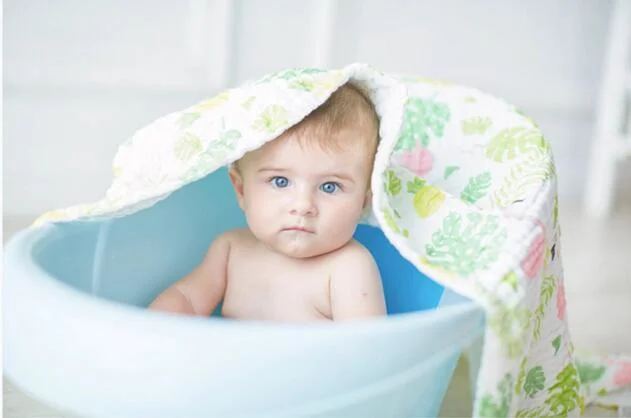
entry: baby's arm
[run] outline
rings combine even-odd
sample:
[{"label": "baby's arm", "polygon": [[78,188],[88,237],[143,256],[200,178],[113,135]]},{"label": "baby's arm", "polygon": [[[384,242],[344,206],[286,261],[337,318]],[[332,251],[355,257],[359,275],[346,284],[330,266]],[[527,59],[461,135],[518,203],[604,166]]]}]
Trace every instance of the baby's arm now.
[{"label": "baby's arm", "polygon": [[228,256],[230,248],[230,241],[227,235],[221,235],[212,244],[202,262],[189,274],[172,285],[159,295],[150,305],[148,309],[167,311],[191,315],[209,316],[214,310],[224,296],[226,284],[226,273]]},{"label": "baby's arm", "polygon": [[332,319],[336,321],[356,318],[382,316],[386,314],[385,300],[382,283],[379,271],[373,258],[369,251],[362,246],[358,244],[343,250],[344,252],[340,257],[331,278],[330,296]]}]

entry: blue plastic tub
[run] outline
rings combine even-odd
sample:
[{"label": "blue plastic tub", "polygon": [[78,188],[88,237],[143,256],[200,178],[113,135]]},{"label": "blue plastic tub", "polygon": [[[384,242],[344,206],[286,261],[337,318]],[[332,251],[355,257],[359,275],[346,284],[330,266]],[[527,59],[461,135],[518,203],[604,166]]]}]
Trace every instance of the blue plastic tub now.
[{"label": "blue plastic tub", "polygon": [[85,416],[126,418],[197,417],[418,417],[437,416],[454,368],[463,349],[482,333],[484,316],[481,307],[446,291],[403,259],[376,227],[360,226],[355,236],[372,251],[381,269],[390,316],[353,323],[283,324],[176,316],[144,309],[157,294],[196,265],[217,233],[246,224],[236,203],[224,169],[182,189],[149,209],[116,220],[48,225],[19,232],[6,247],[4,283],[4,364],[7,377],[28,393],[50,404]]}]

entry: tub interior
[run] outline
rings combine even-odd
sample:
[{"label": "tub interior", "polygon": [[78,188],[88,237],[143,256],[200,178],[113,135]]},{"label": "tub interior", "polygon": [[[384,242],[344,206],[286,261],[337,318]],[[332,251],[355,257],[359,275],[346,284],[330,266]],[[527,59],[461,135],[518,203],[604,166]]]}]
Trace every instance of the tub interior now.
[{"label": "tub interior", "polygon": [[[97,297],[140,307],[146,306],[165,288],[188,273],[200,262],[213,239],[225,230],[245,226],[245,218],[237,203],[225,167],[184,187],[152,207],[122,218],[104,221],[62,223],[55,225],[54,231],[33,248],[33,258],[38,265],[59,280],[74,288]],[[388,311],[391,315],[436,308],[441,302],[443,287],[418,271],[411,263],[404,259],[385,237],[380,229],[367,225],[359,225],[354,236],[372,252],[381,272]]]}]

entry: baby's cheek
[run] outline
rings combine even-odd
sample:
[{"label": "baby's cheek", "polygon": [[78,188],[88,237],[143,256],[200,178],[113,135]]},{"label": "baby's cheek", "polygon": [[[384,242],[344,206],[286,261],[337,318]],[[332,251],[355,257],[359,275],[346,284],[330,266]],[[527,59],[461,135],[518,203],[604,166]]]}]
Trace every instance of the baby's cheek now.
[{"label": "baby's cheek", "polygon": [[331,212],[331,217],[330,221],[332,229],[337,230],[341,232],[348,233],[348,231],[353,231],[362,213],[361,206],[351,202],[347,202],[346,204],[342,205]]},{"label": "baby's cheek", "polygon": [[252,197],[248,200],[246,208],[246,214],[248,221],[249,226],[253,229],[259,229],[265,226],[266,220],[269,216],[267,213],[268,210],[266,202],[260,198],[256,196],[249,196]]},{"label": "baby's cheek", "polygon": [[273,217],[268,203],[264,201],[260,201],[259,203],[255,203],[252,207],[250,211],[250,217],[254,223],[255,221],[258,227],[265,227],[270,221]]}]

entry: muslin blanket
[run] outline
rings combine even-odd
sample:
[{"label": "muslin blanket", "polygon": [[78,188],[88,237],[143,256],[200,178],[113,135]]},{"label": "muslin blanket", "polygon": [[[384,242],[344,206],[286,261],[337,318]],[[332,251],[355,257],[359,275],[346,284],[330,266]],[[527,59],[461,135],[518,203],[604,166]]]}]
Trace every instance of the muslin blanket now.
[{"label": "muslin blanket", "polygon": [[335,70],[305,68],[283,70],[229,90],[183,110],[168,114],[136,132],[130,139],[121,144],[113,162],[113,181],[102,201],[45,213],[36,223],[123,216],[147,208],[183,186],[205,176],[274,138],[318,107],[334,91],[348,80],[358,85],[373,102],[381,120],[380,141],[372,177],[373,202],[363,221],[380,227],[399,252],[425,274],[446,287],[470,298],[485,308],[487,321],[474,402],[474,416],[505,417],[578,416],[585,404],[631,382],[631,357],[583,357],[576,355],[568,328],[562,264],[562,245],[554,162],[551,149],[533,120],[508,103],[472,88],[418,78],[384,74],[368,65],[354,64]]}]

